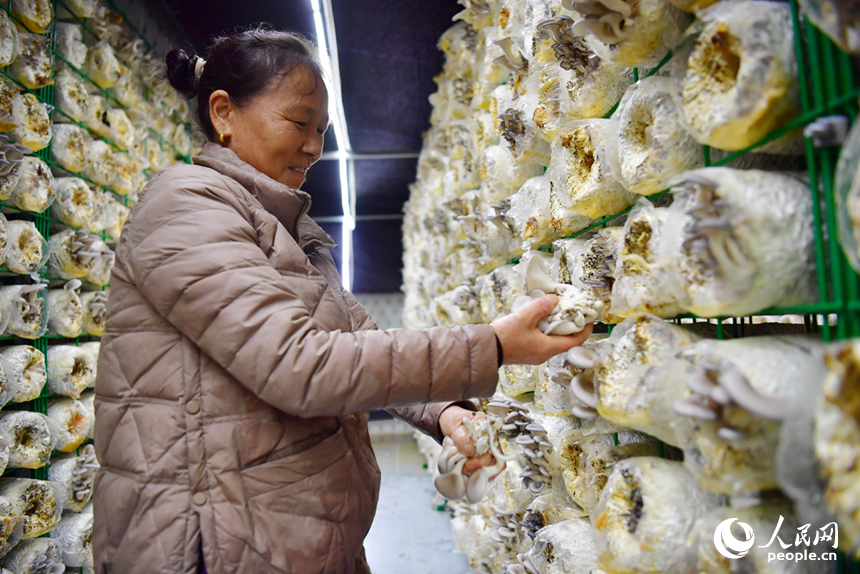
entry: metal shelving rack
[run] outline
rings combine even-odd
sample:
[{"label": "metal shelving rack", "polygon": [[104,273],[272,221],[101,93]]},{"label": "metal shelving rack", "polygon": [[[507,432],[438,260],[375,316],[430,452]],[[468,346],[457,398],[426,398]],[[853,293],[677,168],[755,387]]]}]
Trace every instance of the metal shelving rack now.
[{"label": "metal shelving rack", "polygon": [[[110,144],[117,152],[128,153],[105,137],[100,136],[80,122],[74,121],[54,107],[54,86],[50,85],[34,91],[27,88],[9,75],[5,69],[0,69],[2,79],[14,83],[22,92],[34,94],[41,102],[51,106],[51,120],[60,115],[64,116],[63,122],[78,125],[93,136]],[[72,227],[50,216],[50,208],[42,213],[27,212],[5,202],[0,202],[0,206],[10,217],[31,220],[46,240],[50,239],[51,230]],[[62,60],[88,83],[98,89],[110,102],[112,107],[127,109],[112,97],[109,89],[100,88],[85,72],[70,65],[57,53],[55,35],[58,9],[64,6],[63,0],[53,0],[54,19],[44,35],[51,39],[52,59],[52,75],[56,74],[56,61]],[[98,341],[98,337],[83,335],[76,338],[67,338],[55,335],[46,335],[33,341],[12,336],[0,336],[0,345],[10,345],[25,344],[34,346],[46,356],[46,363],[49,344],[79,344],[90,341]],[[53,161],[50,146],[33,154],[46,162],[51,168],[82,179],[95,189],[100,189],[110,193],[125,205],[130,207],[134,202],[127,195],[123,195],[108,187],[96,184],[79,173],[72,173]],[[47,413],[49,399],[54,396],[45,387],[38,399],[28,403],[9,403],[4,408],[8,410],[30,410],[41,413]],[[38,469],[9,468],[3,475],[7,476],[48,480],[49,463]],[[169,146],[178,160],[190,163],[190,155],[181,153],[158,132],[150,128],[151,134],[161,146]],[[32,278],[0,269],[0,283],[31,283]],[[142,39],[145,46],[149,48],[149,44],[113,3],[108,1],[109,8],[121,16],[126,26]],[[23,28],[28,28],[11,13],[11,0],[0,0],[0,9],[4,10],[13,21]],[[77,24],[81,25],[86,40],[97,36],[84,20],[75,18]],[[41,270],[40,279],[54,286],[66,280],[49,277],[46,270]],[[144,97],[148,99],[150,88],[138,74],[137,79],[144,88]],[[108,288],[89,283],[88,288],[97,290]],[[108,236],[104,231],[99,234],[107,242]],[[127,62],[122,62],[125,67],[132,68]],[[93,441],[87,439],[82,446]],[[154,172],[144,172],[148,176]]]}]

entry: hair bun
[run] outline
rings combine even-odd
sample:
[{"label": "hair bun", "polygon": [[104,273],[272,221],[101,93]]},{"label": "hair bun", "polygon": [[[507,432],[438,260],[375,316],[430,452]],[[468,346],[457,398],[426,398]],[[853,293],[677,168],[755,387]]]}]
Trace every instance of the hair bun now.
[{"label": "hair bun", "polygon": [[174,49],[167,54],[165,59],[167,68],[167,76],[170,83],[178,92],[188,98],[192,98],[196,96],[198,92],[199,82],[195,73],[196,63],[200,58],[195,55],[190,55],[183,50],[179,49]]}]

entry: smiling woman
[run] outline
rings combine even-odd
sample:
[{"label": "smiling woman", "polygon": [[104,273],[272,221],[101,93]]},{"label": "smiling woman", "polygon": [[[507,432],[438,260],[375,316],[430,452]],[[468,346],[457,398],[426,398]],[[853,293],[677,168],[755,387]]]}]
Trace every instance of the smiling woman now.
[{"label": "smiling woman", "polygon": [[469,325],[446,329],[378,331],[370,315],[342,285],[329,249],[333,240],[307,215],[311,196],[300,189],[308,169],[319,159],[328,122],[327,94],[313,44],[296,34],[259,28],[216,39],[205,59],[176,50],[167,55],[169,81],[179,92],[196,100],[201,128],[210,140],[190,165],[172,166],[152,178],[128,218],[118,244],[97,376],[95,443],[101,468],[95,485],[93,543],[96,573],[148,574],[152,572],[269,573],[368,572],[362,544],[375,511],[380,476],[368,438],[367,411],[385,408],[440,441],[449,436],[465,456],[464,474],[495,463],[490,454],[479,458],[462,425],[464,417],[481,417],[465,399],[492,395],[501,362],[538,364],[586,339],[588,327],[579,336],[546,336],[537,327],[556,303],[549,296],[489,325]]}]

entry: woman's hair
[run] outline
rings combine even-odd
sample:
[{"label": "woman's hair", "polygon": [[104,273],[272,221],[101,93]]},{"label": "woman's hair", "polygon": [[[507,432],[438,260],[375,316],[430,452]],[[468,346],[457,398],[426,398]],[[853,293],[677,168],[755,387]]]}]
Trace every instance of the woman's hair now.
[{"label": "woman's hair", "polygon": [[266,90],[273,79],[285,77],[298,67],[304,66],[320,81],[323,77],[323,71],[319,61],[316,47],[308,38],[296,33],[273,30],[263,25],[252,29],[227,36],[216,38],[208,49],[202,74],[196,74],[199,57],[180,49],[171,50],[166,56],[167,76],[170,83],[179,93],[189,99],[196,98],[200,124],[207,137],[214,141],[214,131],[209,113],[209,98],[215,90],[225,90],[234,104],[242,107]]}]

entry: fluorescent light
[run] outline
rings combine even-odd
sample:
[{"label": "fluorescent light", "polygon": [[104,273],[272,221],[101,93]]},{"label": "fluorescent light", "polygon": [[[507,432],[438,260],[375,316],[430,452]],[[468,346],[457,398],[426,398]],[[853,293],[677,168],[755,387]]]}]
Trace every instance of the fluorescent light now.
[{"label": "fluorescent light", "polygon": [[322,7],[319,0],[311,0],[311,4],[321,63],[327,77],[327,85],[330,97],[330,115],[337,147],[336,155],[339,163],[339,176],[343,217],[341,247],[341,275],[343,288],[350,291],[352,280],[352,233],[355,227],[355,211],[354,172],[350,156],[351,150],[341,94],[336,38],[331,0],[323,0]]}]

